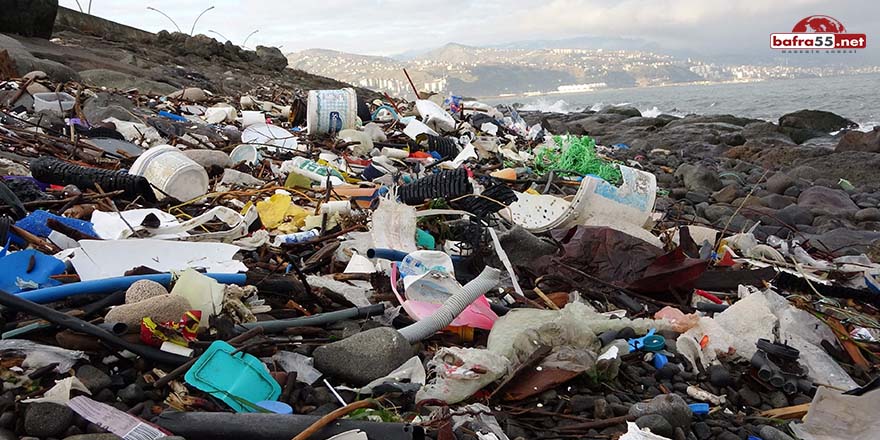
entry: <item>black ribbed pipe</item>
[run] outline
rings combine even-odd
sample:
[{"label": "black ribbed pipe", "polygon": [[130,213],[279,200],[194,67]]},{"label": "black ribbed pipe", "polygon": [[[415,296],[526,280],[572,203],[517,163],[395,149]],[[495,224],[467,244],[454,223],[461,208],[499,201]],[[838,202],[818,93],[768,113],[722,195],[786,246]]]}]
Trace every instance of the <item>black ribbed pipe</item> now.
[{"label": "black ribbed pipe", "polygon": [[29,164],[32,176],[41,182],[59,185],[74,185],[81,189],[97,189],[98,184],[105,191],[109,192],[120,190],[124,190],[127,197],[133,198],[141,196],[148,201],[152,202],[156,201],[155,194],[146,178],[130,174],[123,171],[114,171],[90,167],[85,167],[63,161],[53,157],[44,156],[36,159]]},{"label": "black ribbed pipe", "polygon": [[423,203],[427,200],[439,198],[452,199],[473,193],[473,187],[468,178],[467,170],[460,168],[453,170],[445,170],[438,173],[427,176],[399,188],[398,195],[402,202],[409,205],[418,205]]}]

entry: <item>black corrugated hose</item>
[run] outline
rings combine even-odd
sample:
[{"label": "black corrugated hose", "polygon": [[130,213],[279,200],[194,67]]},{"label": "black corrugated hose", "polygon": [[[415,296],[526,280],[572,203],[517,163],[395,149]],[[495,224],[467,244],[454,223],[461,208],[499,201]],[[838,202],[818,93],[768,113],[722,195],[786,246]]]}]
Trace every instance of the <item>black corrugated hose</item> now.
[{"label": "black corrugated hose", "polygon": [[70,163],[51,157],[43,157],[35,159],[30,165],[30,169],[34,178],[42,182],[59,185],[74,185],[81,189],[97,189],[98,184],[106,192],[121,190],[125,191],[125,196],[132,198],[140,196],[150,202],[156,202],[155,194],[146,178],[130,174],[123,171],[114,171],[97,168],[85,167]]},{"label": "black corrugated hose", "polygon": [[408,205],[418,205],[423,203],[427,200],[439,198],[448,199],[452,199],[473,193],[473,187],[468,178],[467,170],[462,168],[452,170],[446,170],[424,177],[406,185],[400,187],[398,191],[398,195],[401,201]]}]

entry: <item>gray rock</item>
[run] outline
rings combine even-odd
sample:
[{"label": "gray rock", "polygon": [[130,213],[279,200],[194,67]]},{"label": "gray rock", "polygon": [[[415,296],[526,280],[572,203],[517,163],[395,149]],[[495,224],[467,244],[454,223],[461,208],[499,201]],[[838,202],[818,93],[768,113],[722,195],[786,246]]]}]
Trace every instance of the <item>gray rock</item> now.
[{"label": "gray rock", "polygon": [[704,422],[697,422],[692,425],[692,430],[698,440],[707,440],[712,437],[712,432],[710,427]]},{"label": "gray rock", "polygon": [[4,411],[0,416],[0,428],[8,428],[13,427],[15,420],[15,413],[12,411]]},{"label": "gray rock", "polygon": [[811,166],[805,165],[801,165],[790,170],[787,174],[793,178],[798,179],[802,179],[812,181],[822,176],[822,173],[817,169]]},{"label": "gray rock", "polygon": [[880,152],[880,127],[875,127],[872,131],[868,132],[852,131],[847,131],[840,139],[834,151],[863,151],[876,153]]},{"label": "gray rock", "polygon": [[739,436],[729,431],[724,431],[722,432],[716,436],[716,440],[741,440]]},{"label": "gray rock", "polygon": [[797,203],[797,199],[793,197],[790,197],[777,194],[771,194],[760,198],[762,202],[765,206],[774,209],[782,209],[786,207]]},{"label": "gray rock", "polygon": [[55,437],[61,435],[73,422],[74,418],[74,414],[72,410],[65,406],[53,403],[33,403],[28,406],[24,422],[24,429],[27,434],[39,437]]},{"label": "gray rock", "polygon": [[124,402],[130,404],[135,404],[139,403],[144,400],[144,392],[142,388],[136,384],[133,383],[120,390],[116,395]]},{"label": "gray rock", "polygon": [[729,203],[738,198],[739,194],[739,186],[734,184],[730,184],[712,194],[712,198],[717,202],[724,203]]},{"label": "gray rock", "polygon": [[105,69],[94,69],[90,70],[82,71],[79,74],[83,81],[90,84],[103,86],[114,89],[125,90],[135,88],[140,92],[145,94],[166,95],[177,90],[177,88],[168,84],[163,83],[124,73]]},{"label": "gray rock", "polygon": [[784,194],[785,190],[796,183],[794,179],[784,173],[778,172],[772,176],[765,182],[764,187],[769,191],[776,194]]},{"label": "gray rock", "polygon": [[695,204],[698,204],[708,202],[709,198],[708,193],[701,191],[690,191],[685,195],[685,199]]},{"label": "gray rock", "polygon": [[6,429],[0,429],[0,440],[18,440],[19,438],[13,431]]},{"label": "gray rock", "polygon": [[664,394],[655,397],[647,403],[643,402],[632,405],[628,414],[638,417],[650,414],[657,414],[662,416],[674,427],[687,427],[691,424],[692,413],[685,400],[676,394]]},{"label": "gray rock", "polygon": [[743,387],[739,389],[738,394],[742,398],[743,402],[741,402],[747,406],[754,407],[758,407],[761,403],[761,398],[759,394],[747,387]]},{"label": "gray rock", "polygon": [[880,239],[880,232],[852,230],[853,229],[838,228],[821,234],[808,236],[815,247],[825,251],[832,251],[837,255],[856,255],[867,252],[871,243],[876,240]]},{"label": "gray rock", "polygon": [[97,393],[105,388],[109,387],[112,383],[111,377],[99,369],[91,365],[83,365],[76,370],[76,377],[93,393]]},{"label": "gray rock", "polygon": [[676,171],[675,175],[681,179],[687,189],[693,191],[702,191],[708,193],[720,190],[723,186],[716,172],[702,165],[695,165],[684,163]]},{"label": "gray rock", "polygon": [[595,402],[597,398],[596,396],[582,395],[576,395],[572,396],[569,402],[571,412],[576,414],[581,413],[587,412],[588,413],[592,411],[595,405]]},{"label": "gray rock", "polygon": [[28,37],[35,37],[46,39],[51,39],[58,7],[58,0],[5,0],[0,5],[4,13],[0,17],[0,32],[16,34]]},{"label": "gray rock", "polygon": [[773,427],[768,425],[764,425],[759,429],[759,433],[763,440],[795,440],[794,438],[777,429]]},{"label": "gray rock", "polygon": [[380,327],[356,334],[348,338],[319,347],[314,352],[315,368],[326,374],[346,381],[354,385],[363,385],[386,375],[402,364],[411,357],[413,352],[411,346],[402,335],[392,328]]},{"label": "gray rock", "polygon": [[798,198],[798,205],[810,209],[819,214],[838,215],[851,215],[859,210],[858,206],[853,202],[848,194],[844,191],[820,186],[813,186],[803,191]]},{"label": "gray rock", "polygon": [[136,119],[132,112],[135,104],[123,96],[104,92],[99,92],[97,96],[86,100],[83,106],[83,113],[90,122],[94,123],[101,122],[111,117],[125,121],[135,121]]},{"label": "gray rock", "polygon": [[612,105],[601,110],[600,113],[615,114],[622,115],[630,117],[641,117],[642,115],[640,111],[636,108],[631,106],[614,106]]},{"label": "gray rock", "polygon": [[781,221],[790,226],[801,225],[811,225],[815,216],[810,209],[794,204],[780,209],[776,214],[777,218]]},{"label": "gray rock", "polygon": [[733,214],[734,210],[732,207],[723,205],[711,205],[704,210],[703,217],[704,217],[711,222],[714,223],[720,219],[728,217]]},{"label": "gray rock", "polygon": [[786,127],[817,130],[826,132],[830,132],[848,128],[857,128],[858,124],[845,118],[830,112],[817,110],[802,110],[786,114],[779,118],[779,127]]},{"label": "gray rock", "polygon": [[635,422],[639,428],[648,429],[655,434],[666,437],[670,437],[673,435],[674,429],[672,425],[662,416],[658,414],[648,414],[638,418]]},{"label": "gray rock", "polygon": [[870,221],[880,221],[880,209],[876,208],[867,208],[857,211],[854,216],[854,219],[859,222]]},{"label": "gray rock", "polygon": [[789,404],[788,400],[784,393],[780,391],[775,391],[767,394],[766,399],[767,403],[774,408],[780,408],[788,406]]},{"label": "gray rock", "polygon": [[258,46],[256,47],[257,65],[266,69],[277,71],[281,71],[287,67],[288,61],[282,52],[276,47]]},{"label": "gray rock", "polygon": [[802,191],[801,188],[796,185],[790,187],[785,191],[783,195],[789,197],[798,197]]}]

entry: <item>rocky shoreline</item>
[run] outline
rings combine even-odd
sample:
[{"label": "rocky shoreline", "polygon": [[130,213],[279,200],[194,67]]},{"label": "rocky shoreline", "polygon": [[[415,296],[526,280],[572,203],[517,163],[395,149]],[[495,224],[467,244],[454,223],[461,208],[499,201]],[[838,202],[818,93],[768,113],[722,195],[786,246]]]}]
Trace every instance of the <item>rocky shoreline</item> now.
[{"label": "rocky shoreline", "polygon": [[880,164],[880,128],[868,132],[852,131],[858,124],[830,112],[806,110],[784,115],[775,123],[729,115],[689,115],[683,118],[666,115],[645,118],[633,107],[610,107],[601,111],[564,114],[527,112],[521,114],[528,123],[540,123],[552,133],[590,134],[600,145],[615,146],[609,155],[652,172],[666,195],[658,198],[656,210],[666,214],[666,219],[687,218],[689,222],[735,231],[747,230],[760,223],[754,231],[761,240],[772,234],[786,239],[797,233],[830,253],[852,254],[875,252],[880,244],[880,179],[877,174]]}]

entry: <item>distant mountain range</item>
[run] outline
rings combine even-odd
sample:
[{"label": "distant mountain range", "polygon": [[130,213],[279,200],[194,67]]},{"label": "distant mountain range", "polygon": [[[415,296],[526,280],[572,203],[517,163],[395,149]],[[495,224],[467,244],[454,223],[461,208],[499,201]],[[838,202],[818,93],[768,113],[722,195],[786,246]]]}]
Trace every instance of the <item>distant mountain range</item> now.
[{"label": "distant mountain range", "polygon": [[745,65],[702,61],[687,53],[666,51],[652,43],[639,39],[592,37],[579,37],[563,40],[522,41],[490,46],[480,47],[451,43],[430,50],[412,51],[388,57],[362,55],[323,49],[311,49],[287,54],[290,67],[329,77],[371,89],[413,98],[412,89],[402,70],[406,69],[416,87],[421,91],[481,97],[517,94],[542,94],[586,91],[607,88],[636,87],[707,81],[753,80],[835,75],[853,73],[851,67],[766,65],[759,63]]}]

